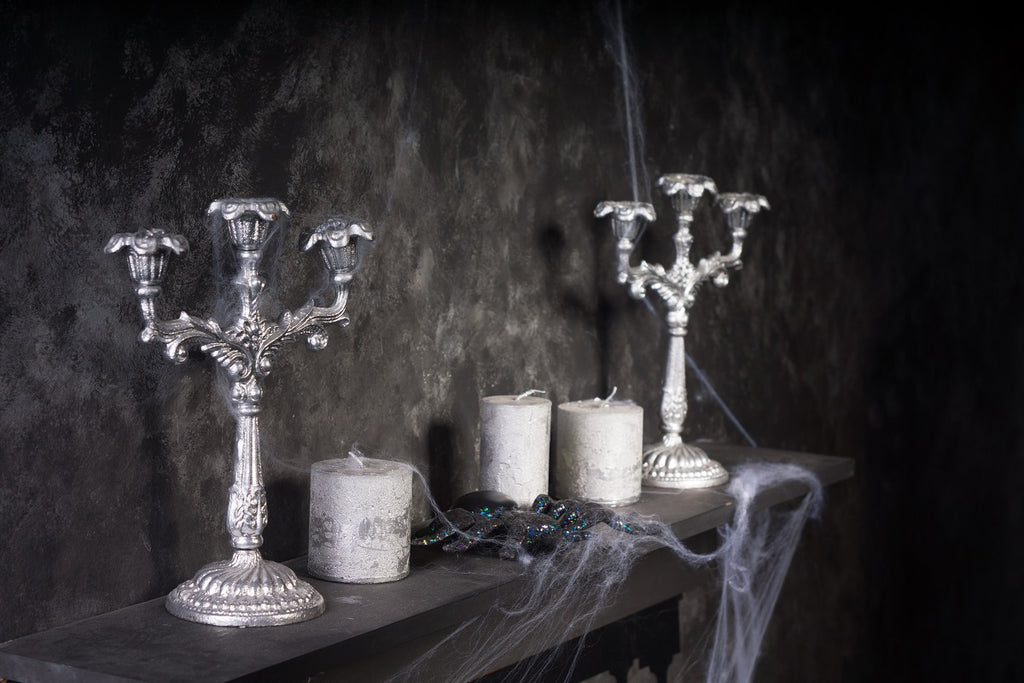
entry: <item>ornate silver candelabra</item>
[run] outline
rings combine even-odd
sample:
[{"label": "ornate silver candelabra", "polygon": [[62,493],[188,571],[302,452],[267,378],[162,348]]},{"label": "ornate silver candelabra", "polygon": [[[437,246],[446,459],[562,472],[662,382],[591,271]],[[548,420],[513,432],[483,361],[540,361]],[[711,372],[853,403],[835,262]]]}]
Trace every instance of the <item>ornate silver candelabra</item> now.
[{"label": "ornate silver candelabra", "polygon": [[347,324],[346,307],[349,285],[358,264],[357,240],[374,238],[362,223],[339,217],[329,219],[309,234],[300,245],[304,252],[317,245],[331,279],[334,301],[324,308],[311,301],[294,312],[285,312],[275,324],[260,313],[260,296],[266,285],[258,267],[273,226],[282,214],[289,215],[286,205],[275,199],[224,199],[212,202],[207,213],[221,216],[240,265],[233,282],[240,303],[237,318],[227,326],[182,312],[176,320],[160,320],[155,313],[155,299],[160,292],[170,254],[182,255],[189,248],[185,238],[154,227],[112,236],[105,248],[107,254],[126,249],[130,275],[134,281],[145,325],[139,339],[164,343],[167,357],[183,363],[190,347],[196,347],[213,358],[229,377],[236,424],[233,483],[230,488],[226,522],[234,551],[232,559],[209,564],[170,593],[165,604],[170,613],[185,620],[224,626],[264,626],[298,622],[318,616],[324,612],[324,598],[286,566],[263,559],[259,550],[267,520],[267,505],[262,473],[258,415],[263,395],[263,383],[282,347],[304,337],[309,348],[320,351],[327,344],[326,326],[334,323]]},{"label": "ornate silver candelabra", "polygon": [[[649,287],[665,301],[669,343],[667,365],[660,412],[663,435],[660,442],[644,447],[643,482],[652,486],[671,488],[700,488],[718,485],[728,480],[728,473],[719,463],[709,458],[703,450],[682,441],[681,433],[687,410],[685,382],[685,338],[688,321],[688,311],[700,286],[709,278],[718,287],[726,286],[729,280],[728,269],[741,267],[740,257],[747,228],[754,214],[770,207],[764,196],[740,193],[718,193],[714,181],[704,175],[670,174],[659,178],[657,185],[670,198],[678,226],[674,236],[675,260],[670,269],[643,261],[634,268],[629,262],[643,223],[656,221],[655,207],[647,203],[631,201],[600,202],[594,211],[597,217],[611,216],[612,230],[617,240],[617,261],[618,281],[629,286],[630,297],[642,299]],[[732,248],[728,254],[714,253],[693,265],[689,259],[692,237],[690,230],[696,208],[704,194],[717,196],[717,202],[732,232]]]}]

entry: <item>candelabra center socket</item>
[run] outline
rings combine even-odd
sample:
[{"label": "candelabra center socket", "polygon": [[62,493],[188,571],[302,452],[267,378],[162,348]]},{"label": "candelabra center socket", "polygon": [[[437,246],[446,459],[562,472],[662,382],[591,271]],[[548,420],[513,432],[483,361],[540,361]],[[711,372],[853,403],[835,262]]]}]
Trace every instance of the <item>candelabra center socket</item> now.
[{"label": "candelabra center socket", "polygon": [[679,173],[672,173],[661,176],[657,181],[657,185],[670,200],[674,209],[681,222],[684,215],[689,216],[689,220],[692,221],[694,212],[704,194],[717,194],[717,186],[711,178],[702,175]]},{"label": "candelabra center socket", "polygon": [[273,232],[272,227],[282,215],[289,216],[290,212],[282,201],[271,198],[229,198],[216,200],[209,205],[208,214],[218,214],[225,221],[229,239],[232,244],[241,254],[245,252],[261,252]]}]

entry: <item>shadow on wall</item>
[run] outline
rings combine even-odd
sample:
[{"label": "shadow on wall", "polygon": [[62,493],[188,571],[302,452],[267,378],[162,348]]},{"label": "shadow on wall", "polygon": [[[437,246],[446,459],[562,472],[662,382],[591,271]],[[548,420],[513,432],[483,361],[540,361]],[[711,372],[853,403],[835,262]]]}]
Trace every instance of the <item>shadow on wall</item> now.
[{"label": "shadow on wall", "polygon": [[447,421],[436,421],[430,424],[427,435],[427,456],[430,470],[429,479],[430,492],[438,506],[443,510],[447,510],[457,497],[456,456],[456,429],[454,423]]},{"label": "shadow on wall", "polygon": [[[597,239],[592,252],[593,287],[584,294],[566,285],[564,271],[570,261],[567,246],[566,228],[556,222],[549,222],[537,231],[536,246],[542,257],[544,265],[545,290],[549,293],[553,306],[567,317],[575,321],[575,327],[592,330],[596,338],[594,345],[597,351],[600,383],[597,389],[598,395],[605,396],[610,392],[609,378],[613,370],[611,360],[611,330],[616,311],[610,299],[605,293],[606,279],[609,275],[609,270],[605,265],[610,259],[611,250],[605,252],[606,240]],[[563,400],[574,400],[566,395]]]}]

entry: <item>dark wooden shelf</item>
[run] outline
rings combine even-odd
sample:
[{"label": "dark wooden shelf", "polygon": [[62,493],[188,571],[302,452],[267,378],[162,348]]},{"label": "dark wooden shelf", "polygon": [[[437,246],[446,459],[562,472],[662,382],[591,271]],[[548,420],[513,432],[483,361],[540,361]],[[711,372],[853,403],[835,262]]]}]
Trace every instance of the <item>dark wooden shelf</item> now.
[{"label": "dark wooden shelf", "polygon": [[[324,595],[328,608],[323,616],[297,625],[242,629],[201,625],[177,619],[166,612],[161,598],[0,644],[0,677],[16,681],[155,681],[306,680],[327,671],[345,675],[350,680],[373,680],[398,669],[468,619],[482,615],[522,579],[519,563],[477,556],[450,557],[426,548],[413,551],[410,576],[395,583],[368,585],[342,584],[315,580],[304,575],[304,557],[288,563]],[[666,550],[653,550],[636,564],[618,596],[598,616],[595,629],[682,593],[700,574],[699,570],[680,571],[680,562]],[[735,505],[721,489],[683,491],[645,488],[641,502],[626,508],[665,520],[680,539],[692,538],[730,521]],[[729,469],[750,461],[787,462],[806,467],[827,486],[854,476],[852,459],[724,445],[700,444]],[[776,505],[804,494],[804,487],[793,484],[768,489],[758,500],[758,506]],[[553,646],[548,642],[525,645],[523,650],[511,653],[503,665]],[[582,635],[566,631],[565,640]]]}]

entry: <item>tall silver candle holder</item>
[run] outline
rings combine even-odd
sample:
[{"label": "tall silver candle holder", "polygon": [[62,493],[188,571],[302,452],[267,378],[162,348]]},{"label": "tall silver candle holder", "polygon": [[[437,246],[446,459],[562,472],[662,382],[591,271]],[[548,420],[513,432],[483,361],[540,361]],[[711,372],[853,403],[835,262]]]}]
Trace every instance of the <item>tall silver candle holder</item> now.
[{"label": "tall silver candle holder", "polygon": [[207,624],[242,627],[278,625],[303,621],[324,613],[323,597],[286,566],[261,558],[262,532],[267,523],[267,500],[262,475],[259,420],[264,381],[282,347],[303,338],[311,350],[320,350],[327,344],[326,326],[336,323],[344,326],[350,321],[345,314],[349,284],[358,265],[357,240],[374,238],[362,223],[344,218],[331,218],[314,230],[300,244],[304,252],[317,245],[333,288],[333,302],[322,308],[311,301],[294,312],[285,312],[276,323],[262,316],[259,300],[267,282],[260,273],[260,262],[276,221],[289,214],[287,207],[276,199],[232,199],[214,200],[207,213],[222,218],[240,268],[232,282],[239,298],[237,316],[226,328],[213,319],[199,318],[184,312],[175,320],[161,320],[156,316],[155,299],[159,295],[170,255],[183,255],[189,247],[185,238],[154,227],[114,235],[104,249],[108,254],[126,249],[129,272],[134,282],[145,325],[139,337],[144,342],[156,341],[164,344],[167,357],[176,362],[184,362],[193,346],[214,359],[230,379],[230,399],[236,421],[233,482],[229,490],[226,523],[234,551],[231,559],[207,565],[167,595],[166,609],[179,618]]},{"label": "tall silver candle holder", "polygon": [[[770,207],[766,198],[760,195],[741,193],[718,193],[714,181],[706,176],[683,174],[669,174],[658,178],[657,185],[670,200],[677,219],[677,230],[674,236],[675,260],[669,269],[642,261],[639,266],[630,266],[630,259],[644,223],[656,221],[655,207],[648,203],[632,201],[608,201],[599,203],[594,212],[597,217],[611,216],[612,231],[617,239],[617,264],[618,282],[628,285],[631,298],[643,299],[649,287],[665,302],[669,342],[667,362],[660,412],[663,434],[661,442],[645,446],[643,461],[643,481],[650,486],[679,489],[712,487],[728,481],[728,472],[701,449],[683,442],[681,433],[687,410],[685,379],[685,340],[689,310],[701,285],[709,279],[717,286],[723,287],[729,283],[729,269],[741,267],[740,257],[747,228],[755,214]],[[705,194],[715,196],[732,234],[732,248],[726,255],[717,252],[692,265],[689,256],[692,240],[690,229],[696,208]]]}]

